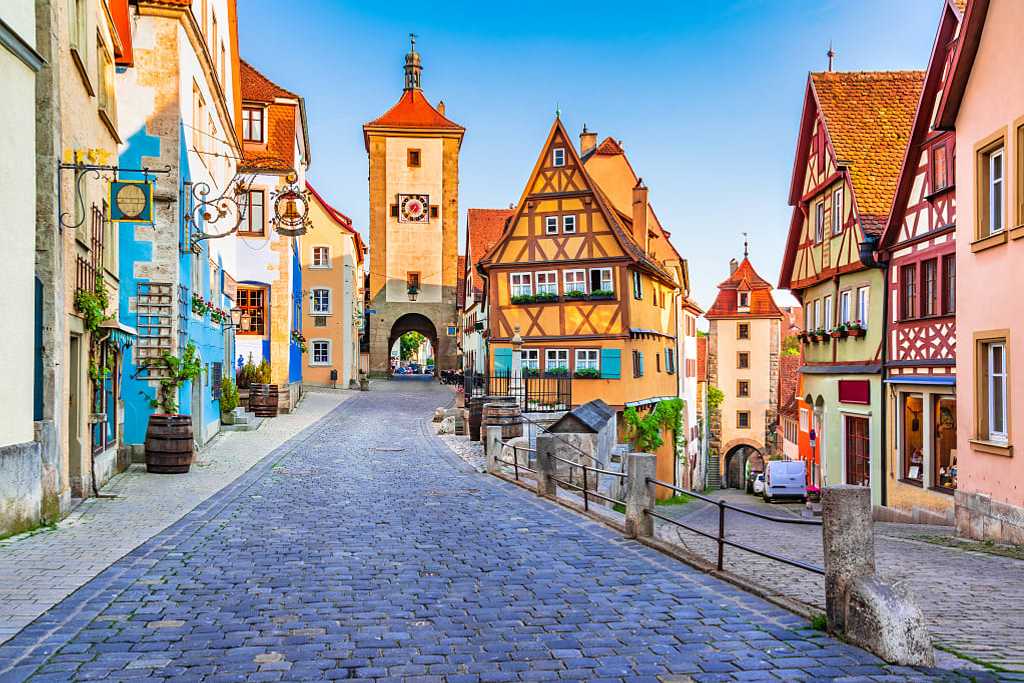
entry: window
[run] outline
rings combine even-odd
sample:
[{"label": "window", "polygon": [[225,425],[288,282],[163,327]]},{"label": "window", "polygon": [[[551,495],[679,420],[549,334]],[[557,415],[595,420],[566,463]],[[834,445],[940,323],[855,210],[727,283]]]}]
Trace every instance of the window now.
[{"label": "window", "polygon": [[750,293],[746,291],[739,291],[738,294],[738,307],[741,309],[749,309],[750,297]]},{"label": "window", "polygon": [[590,281],[591,293],[598,292],[603,292],[614,293],[614,282],[611,268],[595,268],[590,270]]},{"label": "window", "polygon": [[439,218],[439,207],[436,205],[430,205],[429,210],[429,214],[430,218]]},{"label": "window", "polygon": [[325,246],[315,246],[312,250],[312,268],[329,268],[330,264],[329,247]]},{"label": "window", "polygon": [[567,215],[563,217],[563,233],[568,234],[574,234],[576,231],[576,215]]},{"label": "window", "polygon": [[99,42],[97,48],[97,86],[98,108],[110,127],[116,127],[116,99],[114,91],[114,65],[109,53],[103,43]]},{"label": "window", "polygon": [[549,373],[553,371],[557,373],[561,370],[567,371],[569,366],[569,354],[568,350],[562,349],[548,349],[545,353],[545,371]]},{"label": "window", "polygon": [[243,141],[250,142],[260,143],[264,142],[264,109],[261,107],[243,107],[243,119],[242,123],[243,133]]},{"label": "window", "polygon": [[936,146],[932,150],[931,162],[932,180],[932,193],[946,188],[949,184],[949,170],[946,145],[944,143]]},{"label": "window", "polygon": [[203,129],[207,118],[205,109],[206,105],[199,88],[198,84],[193,83],[193,105],[192,120],[191,124],[192,128],[192,141],[194,151],[198,152],[205,151],[206,147],[206,140]]},{"label": "window", "polygon": [[587,289],[586,284],[586,276],[584,270],[568,270],[563,272],[564,293],[568,295],[573,294],[577,295],[586,293]]},{"label": "window", "polygon": [[533,294],[532,283],[532,273],[512,273],[510,276],[511,297],[524,296],[529,296]]},{"label": "window", "polygon": [[655,354],[656,364],[656,372],[660,374],[662,370],[661,365],[661,356],[660,352]]},{"label": "window", "polygon": [[642,276],[639,271],[632,271],[633,285],[633,295],[635,299],[642,300],[643,296],[643,289]]},{"label": "window", "polygon": [[982,154],[983,204],[983,211],[979,210],[983,222],[978,237],[983,238],[1001,231],[1005,228],[1004,213],[1005,185],[1004,172],[1004,150],[1001,140],[998,146]]},{"label": "window", "polygon": [[395,218],[399,218],[399,204],[390,204],[390,213],[391,217]]},{"label": "window", "polygon": [[311,343],[312,348],[311,365],[316,366],[330,365],[331,359],[330,340],[313,340]]},{"label": "window", "polygon": [[407,272],[407,290],[419,292],[421,285],[420,272]]},{"label": "window", "polygon": [[1024,225],[1024,124],[1018,126],[1016,133],[1017,165],[1017,189],[1016,193],[1017,201],[1017,225]]},{"label": "window", "polygon": [[737,369],[747,369],[750,367],[749,362],[749,352],[742,351],[737,353]]},{"label": "window", "polygon": [[547,216],[545,219],[545,234],[549,235],[553,235],[558,233],[558,216]]},{"label": "window", "polygon": [[737,385],[737,397],[750,397],[750,389],[749,380],[738,380]]},{"label": "window", "polygon": [[942,258],[942,274],[943,278],[942,295],[942,301],[943,313],[947,315],[955,314],[956,286],[955,254],[948,254]]},{"label": "window", "polygon": [[417,168],[421,166],[421,149],[407,149],[407,166],[413,168]]},{"label": "window", "polygon": [[599,370],[599,351],[595,349],[577,349],[575,352],[575,370],[579,371],[585,369]]},{"label": "window", "polygon": [[857,289],[857,319],[863,329],[867,329],[868,325],[869,311],[869,296],[870,288],[866,286]]},{"label": "window", "polygon": [[69,0],[69,46],[75,50],[84,51],[86,44],[84,39],[87,34],[86,23],[87,20],[86,9],[87,0]]},{"label": "window", "polygon": [[313,288],[311,291],[311,314],[316,315],[326,315],[331,313],[331,293],[329,289],[325,288]]},{"label": "window", "polygon": [[805,317],[805,330],[809,331],[817,329],[815,325],[814,312],[814,307],[812,303],[808,303],[805,308],[806,308]]},{"label": "window", "polygon": [[226,63],[226,49],[223,40],[220,45],[219,62],[219,78],[222,84],[225,82],[225,77],[226,73],[225,69]]},{"label": "window", "polygon": [[815,243],[822,243],[824,236],[824,202],[822,201],[816,204],[815,209]]},{"label": "window", "polygon": [[957,476],[958,466],[956,452],[957,445],[956,438],[956,399],[952,396],[934,396],[933,401],[933,417],[934,421],[933,434],[934,441],[933,448],[933,466],[932,487],[941,490],[952,492],[957,488]]},{"label": "window", "polygon": [[815,329],[823,329],[824,326],[821,315],[821,300],[814,300],[814,313],[813,318],[815,322]]},{"label": "window", "polygon": [[809,432],[809,410],[806,408],[800,408],[799,413],[799,431],[804,432]]},{"label": "window", "polygon": [[1006,344],[1005,339],[992,339],[980,343],[980,371],[978,375],[980,402],[978,435],[980,439],[1003,444],[1008,443],[1007,406],[1007,394],[1008,382]]},{"label": "window", "polygon": [[[211,17],[211,38],[210,45],[215,46],[218,42],[218,26],[217,19],[214,13]],[[211,52],[213,51],[211,48]]]},{"label": "window", "polygon": [[261,236],[265,234],[265,192],[261,190],[250,190],[247,195],[243,195],[241,206],[244,216],[238,232],[244,235],[256,235]]},{"label": "window", "polygon": [[554,148],[552,154],[552,162],[553,166],[557,167],[561,167],[565,165],[565,148]]},{"label": "window", "polygon": [[832,196],[831,219],[833,236],[839,235],[842,231],[843,223],[843,189],[841,187],[834,190]]},{"label": "window", "polygon": [[750,411],[736,411],[736,424],[737,428],[742,429],[750,429]]},{"label": "window", "polygon": [[541,272],[536,274],[536,293],[541,294],[558,295],[558,275],[556,271]]},{"label": "window", "polygon": [[921,294],[921,316],[932,316],[938,314],[938,275],[937,271],[938,267],[935,258],[921,262],[921,277],[922,281]]},{"label": "window", "polygon": [[869,419],[864,417],[846,415],[844,419],[846,471],[846,485],[870,486],[870,480]]},{"label": "window", "polygon": [[263,335],[265,331],[265,290],[261,288],[239,287],[237,291],[238,302],[237,306],[242,312],[242,322],[238,334]]},{"label": "window", "polygon": [[840,317],[840,323],[845,324],[850,322],[851,306],[851,290],[847,290],[840,293],[840,309],[839,313]]},{"label": "window", "polygon": [[900,268],[901,292],[901,319],[906,320],[916,318],[916,265],[911,265],[905,265]]},{"label": "window", "polygon": [[749,323],[739,323],[737,327],[737,338],[743,340],[749,339]]},{"label": "window", "polygon": [[924,470],[924,435],[923,396],[919,394],[913,394],[901,393],[901,413],[900,426],[902,434],[901,445],[902,470],[901,475],[902,479],[919,484],[923,484]]},{"label": "window", "polygon": [[640,351],[635,350],[632,352],[633,372],[633,376],[636,378],[644,376],[644,354]]},{"label": "window", "polygon": [[676,371],[675,352],[671,347],[666,347],[665,352],[665,362],[666,372],[673,375]]},{"label": "window", "polygon": [[524,370],[539,371],[539,349],[524,349],[522,352],[522,366]]},{"label": "window", "polygon": [[824,320],[823,325],[825,329],[829,329],[834,325],[833,308],[833,300],[831,295],[829,295],[824,297]]}]

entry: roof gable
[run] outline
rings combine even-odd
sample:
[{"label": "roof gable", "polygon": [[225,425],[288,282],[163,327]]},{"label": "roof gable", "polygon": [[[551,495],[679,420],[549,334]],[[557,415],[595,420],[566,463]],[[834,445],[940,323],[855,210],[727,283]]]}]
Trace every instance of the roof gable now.
[{"label": "roof gable", "polygon": [[294,99],[299,99],[298,95],[276,84],[254,67],[243,59],[239,59],[240,65],[241,91],[242,100],[269,103],[274,102],[277,98]]},{"label": "roof gable", "polygon": [[365,124],[364,129],[377,127],[393,128],[445,129],[455,131],[464,131],[463,127],[447,118],[431,104],[419,89],[413,88],[404,91],[398,102],[382,115],[376,119]]},{"label": "roof gable", "polygon": [[[782,312],[775,303],[772,294],[772,286],[757,274],[749,260],[746,256],[733,273],[724,281],[718,285],[719,291],[715,301],[705,315],[706,319],[743,317],[747,318],[782,317]],[[750,293],[748,310],[740,312],[738,304],[738,294],[742,290]]]},{"label": "roof gable", "polygon": [[945,129],[952,129],[955,125],[957,114],[968,83],[973,64],[978,52],[989,5],[989,0],[970,0],[962,11],[962,24],[948,86],[944,91],[939,105],[938,126]]}]

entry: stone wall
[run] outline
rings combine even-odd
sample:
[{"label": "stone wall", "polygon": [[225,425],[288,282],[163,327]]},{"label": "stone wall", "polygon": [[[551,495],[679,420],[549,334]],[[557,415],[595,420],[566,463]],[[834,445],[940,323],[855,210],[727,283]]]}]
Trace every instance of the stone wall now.
[{"label": "stone wall", "polygon": [[0,447],[0,538],[28,530],[38,525],[41,517],[43,495],[42,488],[42,470],[40,464],[40,444],[35,441]]},{"label": "stone wall", "polygon": [[1024,509],[992,499],[989,495],[958,490],[955,494],[955,517],[957,533],[961,536],[978,540],[985,540],[1003,543],[1024,544]]}]

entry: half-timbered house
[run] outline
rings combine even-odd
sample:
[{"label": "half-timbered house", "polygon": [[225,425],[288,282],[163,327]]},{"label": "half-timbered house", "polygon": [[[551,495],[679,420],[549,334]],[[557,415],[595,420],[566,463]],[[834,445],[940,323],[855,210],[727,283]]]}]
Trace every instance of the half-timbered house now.
[{"label": "half-timbered house", "polygon": [[887,506],[921,517],[923,513],[939,513],[937,521],[952,522],[957,475],[955,369],[956,354],[955,293],[956,207],[954,185],[955,132],[938,129],[935,106],[944,91],[962,12],[952,0],[945,1],[889,220],[879,243],[888,261],[885,375],[887,408],[886,443]]},{"label": "half-timbered house", "polygon": [[823,485],[844,483],[871,486],[874,504],[883,504],[881,358],[883,342],[884,273],[872,254],[888,218],[923,79],[923,72],[828,72],[809,74],[789,196],[793,209],[779,286],[790,290],[803,305],[806,336],[801,369],[805,399],[814,409],[812,427],[816,453],[820,455]]},{"label": "half-timbered house", "polygon": [[[556,118],[520,199],[501,238],[481,260],[478,267],[486,279],[489,323],[488,368],[491,373],[508,372],[513,358],[512,339],[518,332],[523,340],[523,372],[572,377],[572,404],[578,405],[599,397],[620,412],[629,406],[644,407],[678,395],[676,334],[682,276],[680,264],[670,265],[660,258],[665,248],[652,245],[668,239],[649,219],[648,190],[640,181],[629,189],[629,213],[618,210],[600,185],[593,180],[560,121]],[[673,440],[669,434],[659,454],[659,476],[671,482],[676,476]]]}]

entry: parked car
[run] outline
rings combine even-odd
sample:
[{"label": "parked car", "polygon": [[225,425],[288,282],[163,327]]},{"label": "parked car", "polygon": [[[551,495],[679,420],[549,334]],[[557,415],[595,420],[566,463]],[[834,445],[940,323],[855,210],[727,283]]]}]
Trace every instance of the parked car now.
[{"label": "parked car", "polygon": [[764,486],[763,495],[765,502],[781,499],[797,499],[805,502],[807,498],[806,475],[806,461],[777,460],[768,462],[764,476]]},{"label": "parked car", "polygon": [[755,478],[753,484],[753,492],[755,495],[764,493],[765,485],[765,477],[764,473],[758,473]]}]

